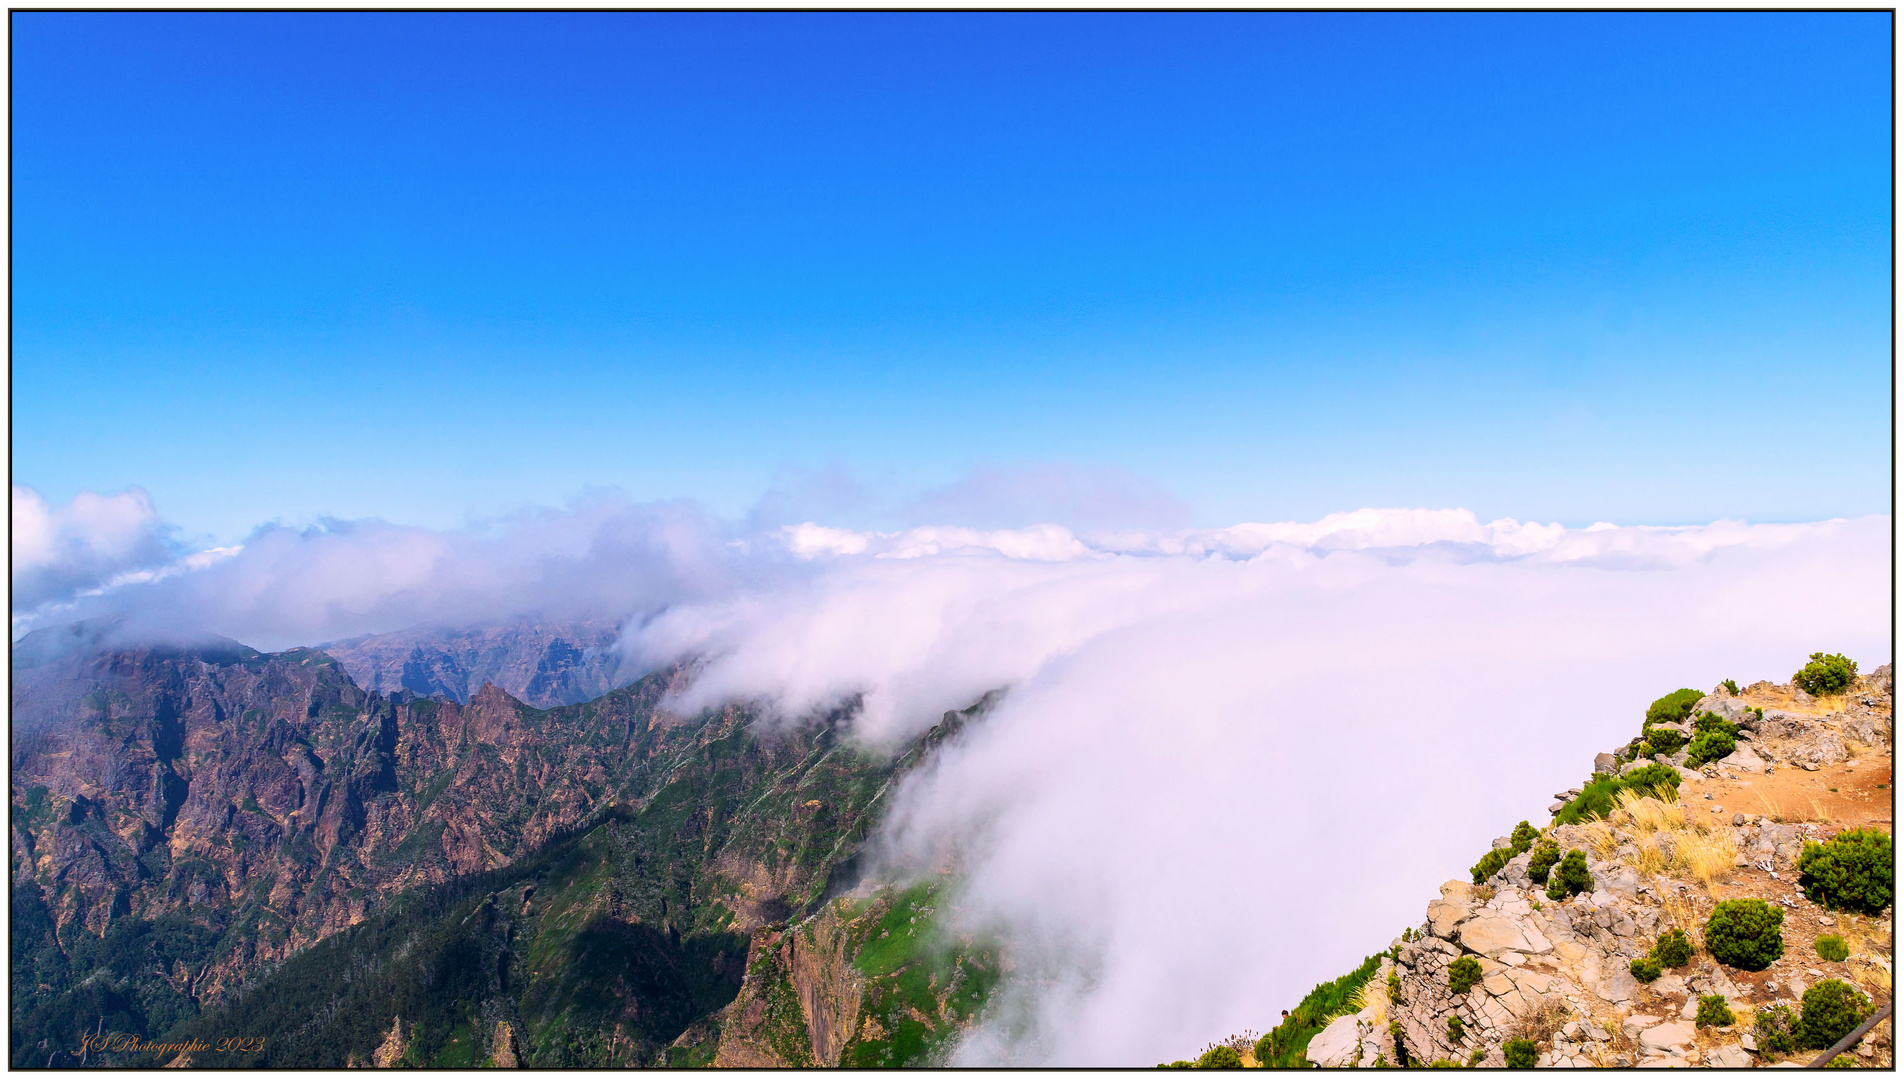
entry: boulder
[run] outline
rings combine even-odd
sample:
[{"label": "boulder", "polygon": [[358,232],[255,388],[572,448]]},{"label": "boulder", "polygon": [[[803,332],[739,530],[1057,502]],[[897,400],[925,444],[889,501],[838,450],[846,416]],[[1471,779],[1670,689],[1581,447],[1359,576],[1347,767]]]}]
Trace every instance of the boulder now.
[{"label": "boulder", "polygon": [[1458,926],[1470,916],[1470,905],[1464,902],[1457,902],[1446,900],[1436,900],[1428,904],[1427,915],[1430,932],[1439,938],[1453,940]]},{"label": "boulder", "polygon": [[1748,746],[1740,745],[1733,753],[1720,760],[1719,764],[1750,773],[1763,773],[1766,763]]},{"label": "boulder", "polygon": [[1661,1053],[1675,1053],[1694,1042],[1695,1030],[1691,1024],[1675,1022],[1662,1024],[1647,1028],[1639,1033],[1638,1042],[1642,1052]]},{"label": "boulder", "polygon": [[1706,1054],[1706,1064],[1711,1067],[1733,1069],[1742,1069],[1751,1067],[1752,1059],[1740,1045],[1733,1044],[1715,1048]]},{"label": "boulder", "polygon": [[1465,949],[1492,958],[1498,958],[1501,954],[1510,950],[1526,954],[1546,953],[1552,949],[1551,943],[1536,930],[1512,919],[1498,915],[1484,914],[1466,920],[1459,928],[1459,942]]},{"label": "boulder", "polygon": [[1309,1061],[1322,1068],[1344,1067],[1352,1063],[1358,1056],[1358,1044],[1361,1040],[1361,1022],[1356,1015],[1338,1017],[1311,1039],[1305,1055]]},{"label": "boulder", "polygon": [[1608,774],[1617,772],[1619,768],[1619,761],[1616,755],[1609,753],[1600,753],[1595,756],[1593,770],[1594,774]]},{"label": "boulder", "polygon": [[1629,1039],[1635,1039],[1640,1032],[1661,1022],[1660,1018],[1645,1014],[1633,1014],[1621,1022],[1621,1033]]}]

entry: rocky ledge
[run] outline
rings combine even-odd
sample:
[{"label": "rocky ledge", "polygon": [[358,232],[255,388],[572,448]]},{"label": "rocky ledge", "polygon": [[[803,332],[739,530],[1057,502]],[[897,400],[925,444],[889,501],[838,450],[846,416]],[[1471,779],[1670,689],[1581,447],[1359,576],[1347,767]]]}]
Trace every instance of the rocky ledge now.
[{"label": "rocky ledge", "polygon": [[[1336,1018],[1308,1044],[1307,1059],[1318,1066],[1373,1066],[1436,1062],[1504,1066],[1504,1043],[1523,1038],[1537,1045],[1539,1067],[1749,1067],[1800,1064],[1817,1051],[1782,1056],[1756,1044],[1752,1025],[1759,1011],[1782,1005],[1796,1013],[1806,988],[1830,977],[1858,986],[1875,1003],[1890,998],[1893,907],[1867,917],[1824,910],[1797,889],[1797,862],[1807,841],[1822,841],[1851,826],[1892,831],[1892,684],[1888,664],[1834,698],[1816,698],[1790,687],[1761,682],[1736,693],[1723,686],[1698,701],[1690,715],[1711,711],[1740,727],[1738,750],[1697,770],[1686,768],[1686,752],[1634,760],[1635,744],[1595,758],[1596,776],[1662,763],[1675,767],[1681,783],[1644,799],[1632,796],[1605,817],[1549,826],[1534,843],[1585,853],[1591,887],[1558,901],[1532,879],[1531,852],[1515,856],[1479,883],[1453,879],[1427,908],[1425,921],[1395,940],[1375,974],[1361,1011]],[[1746,897],[1760,898],[1783,909],[1784,955],[1764,970],[1750,972],[1720,964],[1706,952],[1700,933],[1717,902]],[[1643,984],[1628,969],[1674,928],[1693,942],[1691,961]],[[1891,1067],[1892,1024],[1882,1022],[1852,1050],[1857,1066]],[[1695,1023],[1701,998],[1722,995],[1735,1019],[1728,1025]],[[1833,963],[1816,954],[1812,939],[1827,932],[1844,938],[1849,955]],[[1474,980],[1461,994],[1451,988],[1450,968],[1467,957]],[[1575,789],[1556,795],[1555,814],[1582,793]]]}]

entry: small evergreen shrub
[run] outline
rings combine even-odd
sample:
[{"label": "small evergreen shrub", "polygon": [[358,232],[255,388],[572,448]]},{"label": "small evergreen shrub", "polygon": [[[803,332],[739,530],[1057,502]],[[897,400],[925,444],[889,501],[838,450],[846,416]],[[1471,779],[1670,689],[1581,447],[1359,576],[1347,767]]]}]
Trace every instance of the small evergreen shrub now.
[{"label": "small evergreen shrub", "polygon": [[1468,1064],[1470,1068],[1479,1066],[1486,1056],[1486,1051],[1484,1047],[1482,1048],[1477,1048],[1470,1056]]},{"label": "small evergreen shrub", "polygon": [[1694,1024],[1698,1027],[1728,1027],[1736,1021],[1723,995],[1714,994],[1700,996]]},{"label": "small evergreen shrub", "polygon": [[1576,849],[1567,853],[1556,869],[1551,872],[1546,894],[1550,899],[1563,900],[1575,894],[1592,891],[1594,882],[1588,870],[1584,852]]},{"label": "small evergreen shrub", "polygon": [[1840,979],[1824,979],[1806,991],[1801,1002],[1801,1013],[1795,1036],[1799,1045],[1816,1049],[1827,1049],[1852,1031],[1870,1013],[1870,1003],[1862,993]]},{"label": "small evergreen shrub", "polygon": [[1503,1049],[1506,1067],[1512,1069],[1532,1069],[1537,1065],[1539,1054],[1537,1044],[1528,1039],[1512,1039],[1503,1044]]},{"label": "small evergreen shrub", "polygon": [[1550,840],[1541,842],[1533,851],[1530,859],[1529,874],[1534,883],[1543,885],[1547,883],[1551,869],[1561,858],[1560,850],[1557,844]]},{"label": "small evergreen shrub", "polygon": [[1663,727],[1655,727],[1648,730],[1646,738],[1646,749],[1648,754],[1672,754],[1685,744],[1685,737],[1674,729]]},{"label": "small evergreen shrub", "polygon": [[1655,701],[1647,709],[1642,727],[1649,727],[1654,724],[1664,722],[1676,723],[1685,720],[1691,713],[1698,700],[1705,696],[1702,692],[1689,688],[1682,688]]},{"label": "small evergreen shrub", "polygon": [[1532,828],[1528,822],[1523,820],[1515,827],[1510,836],[1512,851],[1516,855],[1528,852],[1539,837],[1539,830]]},{"label": "small evergreen shrub", "polygon": [[1664,968],[1677,968],[1686,966],[1691,960],[1694,949],[1691,941],[1682,929],[1672,928],[1658,938],[1653,948],[1653,954]]},{"label": "small evergreen shrub", "polygon": [[1241,1058],[1236,1050],[1227,1045],[1218,1045],[1210,1049],[1200,1056],[1195,1065],[1198,1069],[1239,1069],[1243,1067]]},{"label": "small evergreen shrub", "polygon": [[1555,816],[1556,824],[1570,824],[1607,816],[1615,806],[1618,793],[1623,790],[1635,790],[1647,795],[1658,794],[1665,802],[1675,799],[1680,780],[1679,772],[1671,766],[1654,763],[1634,770],[1624,776],[1598,775],[1585,785],[1581,794],[1570,801]]},{"label": "small evergreen shrub", "polygon": [[1453,962],[1448,969],[1450,990],[1457,996],[1465,995],[1482,977],[1482,970],[1478,962],[1472,956],[1463,956]]},{"label": "small evergreen shrub", "polygon": [[1738,899],[1718,902],[1704,929],[1705,946],[1715,960],[1723,964],[1749,971],[1763,970],[1782,956],[1784,947],[1780,930],[1785,915],[1780,909],[1759,899]]},{"label": "small evergreen shrub", "polygon": [[1697,768],[1705,764],[1719,760],[1732,754],[1736,749],[1736,739],[1722,731],[1714,730],[1696,735],[1691,742],[1688,753],[1687,764],[1688,768]]},{"label": "small evergreen shrub", "polygon": [[1189,1069],[1195,1067],[1194,1063],[1182,1059],[1166,1064],[1159,1064],[1157,1067],[1161,1069]]},{"label": "small evergreen shrub", "polygon": [[1650,953],[1634,959],[1629,964],[1629,971],[1635,979],[1642,983],[1650,983],[1660,977],[1663,969],[1657,957]]},{"label": "small evergreen shrub", "polygon": [[1514,853],[1509,848],[1497,848],[1489,851],[1471,870],[1472,884],[1480,885],[1502,869]]},{"label": "small evergreen shrub", "polygon": [[1413,927],[1405,928],[1401,936],[1401,940],[1405,942],[1411,942],[1414,940],[1413,933]]},{"label": "small evergreen shrub", "polygon": [[1403,1035],[1403,1030],[1399,1021],[1390,1021],[1388,1030],[1393,1042],[1395,1062],[1402,1067],[1411,1067]]},{"label": "small evergreen shrub", "polygon": [[1704,733],[1710,731],[1719,731],[1736,738],[1739,732],[1738,726],[1711,711],[1701,712],[1694,722],[1695,733]]},{"label": "small evergreen shrub", "polygon": [[1844,1069],[1863,1068],[1852,1054],[1846,1053],[1834,1057],[1823,1067],[1827,1069]]},{"label": "small evergreen shrub", "polygon": [[1793,685],[1799,689],[1816,696],[1832,694],[1847,688],[1857,678],[1857,664],[1840,654],[1813,653],[1808,664],[1793,676]]},{"label": "small evergreen shrub", "polygon": [[1738,684],[1732,679],[1728,678],[1722,684],[1731,696],[1740,696],[1741,690]]},{"label": "small evergreen shrub", "polygon": [[1824,935],[1817,938],[1815,942],[1815,950],[1820,957],[1829,962],[1843,962],[1849,958],[1849,952],[1847,944],[1841,936],[1835,935]]},{"label": "small evergreen shrub", "polygon": [[1756,1018],[1754,1033],[1756,1043],[1761,1053],[1780,1054],[1789,1054],[1797,1049],[1795,1031],[1797,1024],[1788,1007],[1777,1006],[1759,1012]]},{"label": "small evergreen shrub", "polygon": [[1894,845],[1891,835],[1875,829],[1847,829],[1823,844],[1806,843],[1799,859],[1800,887],[1809,899],[1827,909],[1875,914],[1891,904],[1894,884]]},{"label": "small evergreen shrub", "polygon": [[1402,984],[1398,974],[1392,971],[1387,979],[1387,991],[1390,1002],[1399,1004],[1402,1000],[1401,991]]},{"label": "small evergreen shrub", "polygon": [[1464,1036],[1464,1023],[1460,1015],[1452,1015],[1447,1018],[1447,1038],[1451,1044],[1459,1045],[1462,1041]]},{"label": "small evergreen shrub", "polygon": [[1260,1067],[1269,1067],[1275,1056],[1275,1039],[1272,1032],[1267,1032],[1257,1040],[1254,1050],[1254,1057]]}]

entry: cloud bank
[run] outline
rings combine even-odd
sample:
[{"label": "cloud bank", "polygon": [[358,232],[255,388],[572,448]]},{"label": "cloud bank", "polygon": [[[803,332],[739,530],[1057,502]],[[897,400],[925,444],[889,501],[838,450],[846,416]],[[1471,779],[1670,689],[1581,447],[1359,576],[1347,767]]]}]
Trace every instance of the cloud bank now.
[{"label": "cloud bank", "polygon": [[1646,702],[1677,686],[1788,677],[1812,650],[1846,651],[1867,670],[1891,659],[1889,518],[1799,524],[1658,528],[1481,522],[1464,510],[1361,510],[1307,523],[1247,524],[1212,530],[1078,532],[1054,525],[999,530],[935,524],[880,533],[808,523],[775,528],[726,526],[687,504],[635,504],[607,497],[446,533],[362,521],[261,529],[235,550],[199,554],[93,585],[92,596],[47,590],[15,627],[111,613],[151,632],[217,632],[268,649],[411,625],[583,614],[625,618],[621,648],[638,666],[701,658],[681,708],[742,696],[789,718],[860,695],[859,732],[874,743],[900,742],[995,687],[1011,687],[999,706],[901,787],[878,851],[895,868],[958,860],[964,871],[958,918],[1009,939],[1019,964],[990,1017],[961,1047],[963,1063],[1144,1065],[1185,1055],[1232,1031],[1269,1026],[1314,983],[1344,973],[1415,920],[1436,887],[1589,771],[1592,754],[1630,738]]}]

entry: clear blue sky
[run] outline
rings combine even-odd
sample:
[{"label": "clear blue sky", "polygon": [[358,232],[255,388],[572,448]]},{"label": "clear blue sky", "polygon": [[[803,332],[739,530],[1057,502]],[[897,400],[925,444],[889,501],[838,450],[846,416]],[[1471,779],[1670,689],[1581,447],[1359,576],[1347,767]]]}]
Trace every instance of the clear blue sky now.
[{"label": "clear blue sky", "polygon": [[1888,511],[1890,465],[1890,18],[1888,14],[1342,15],[313,15],[17,13],[13,14],[13,478],[57,499],[139,483],[188,533],[232,539],[259,521],[333,515],[438,525],[606,486],[742,513],[778,478],[832,468],[890,494],[928,490],[978,468],[1062,464],[1122,470],[1177,492],[1200,524],[1304,518],[1361,506],[1443,506],[1572,524],[1805,519]]}]

